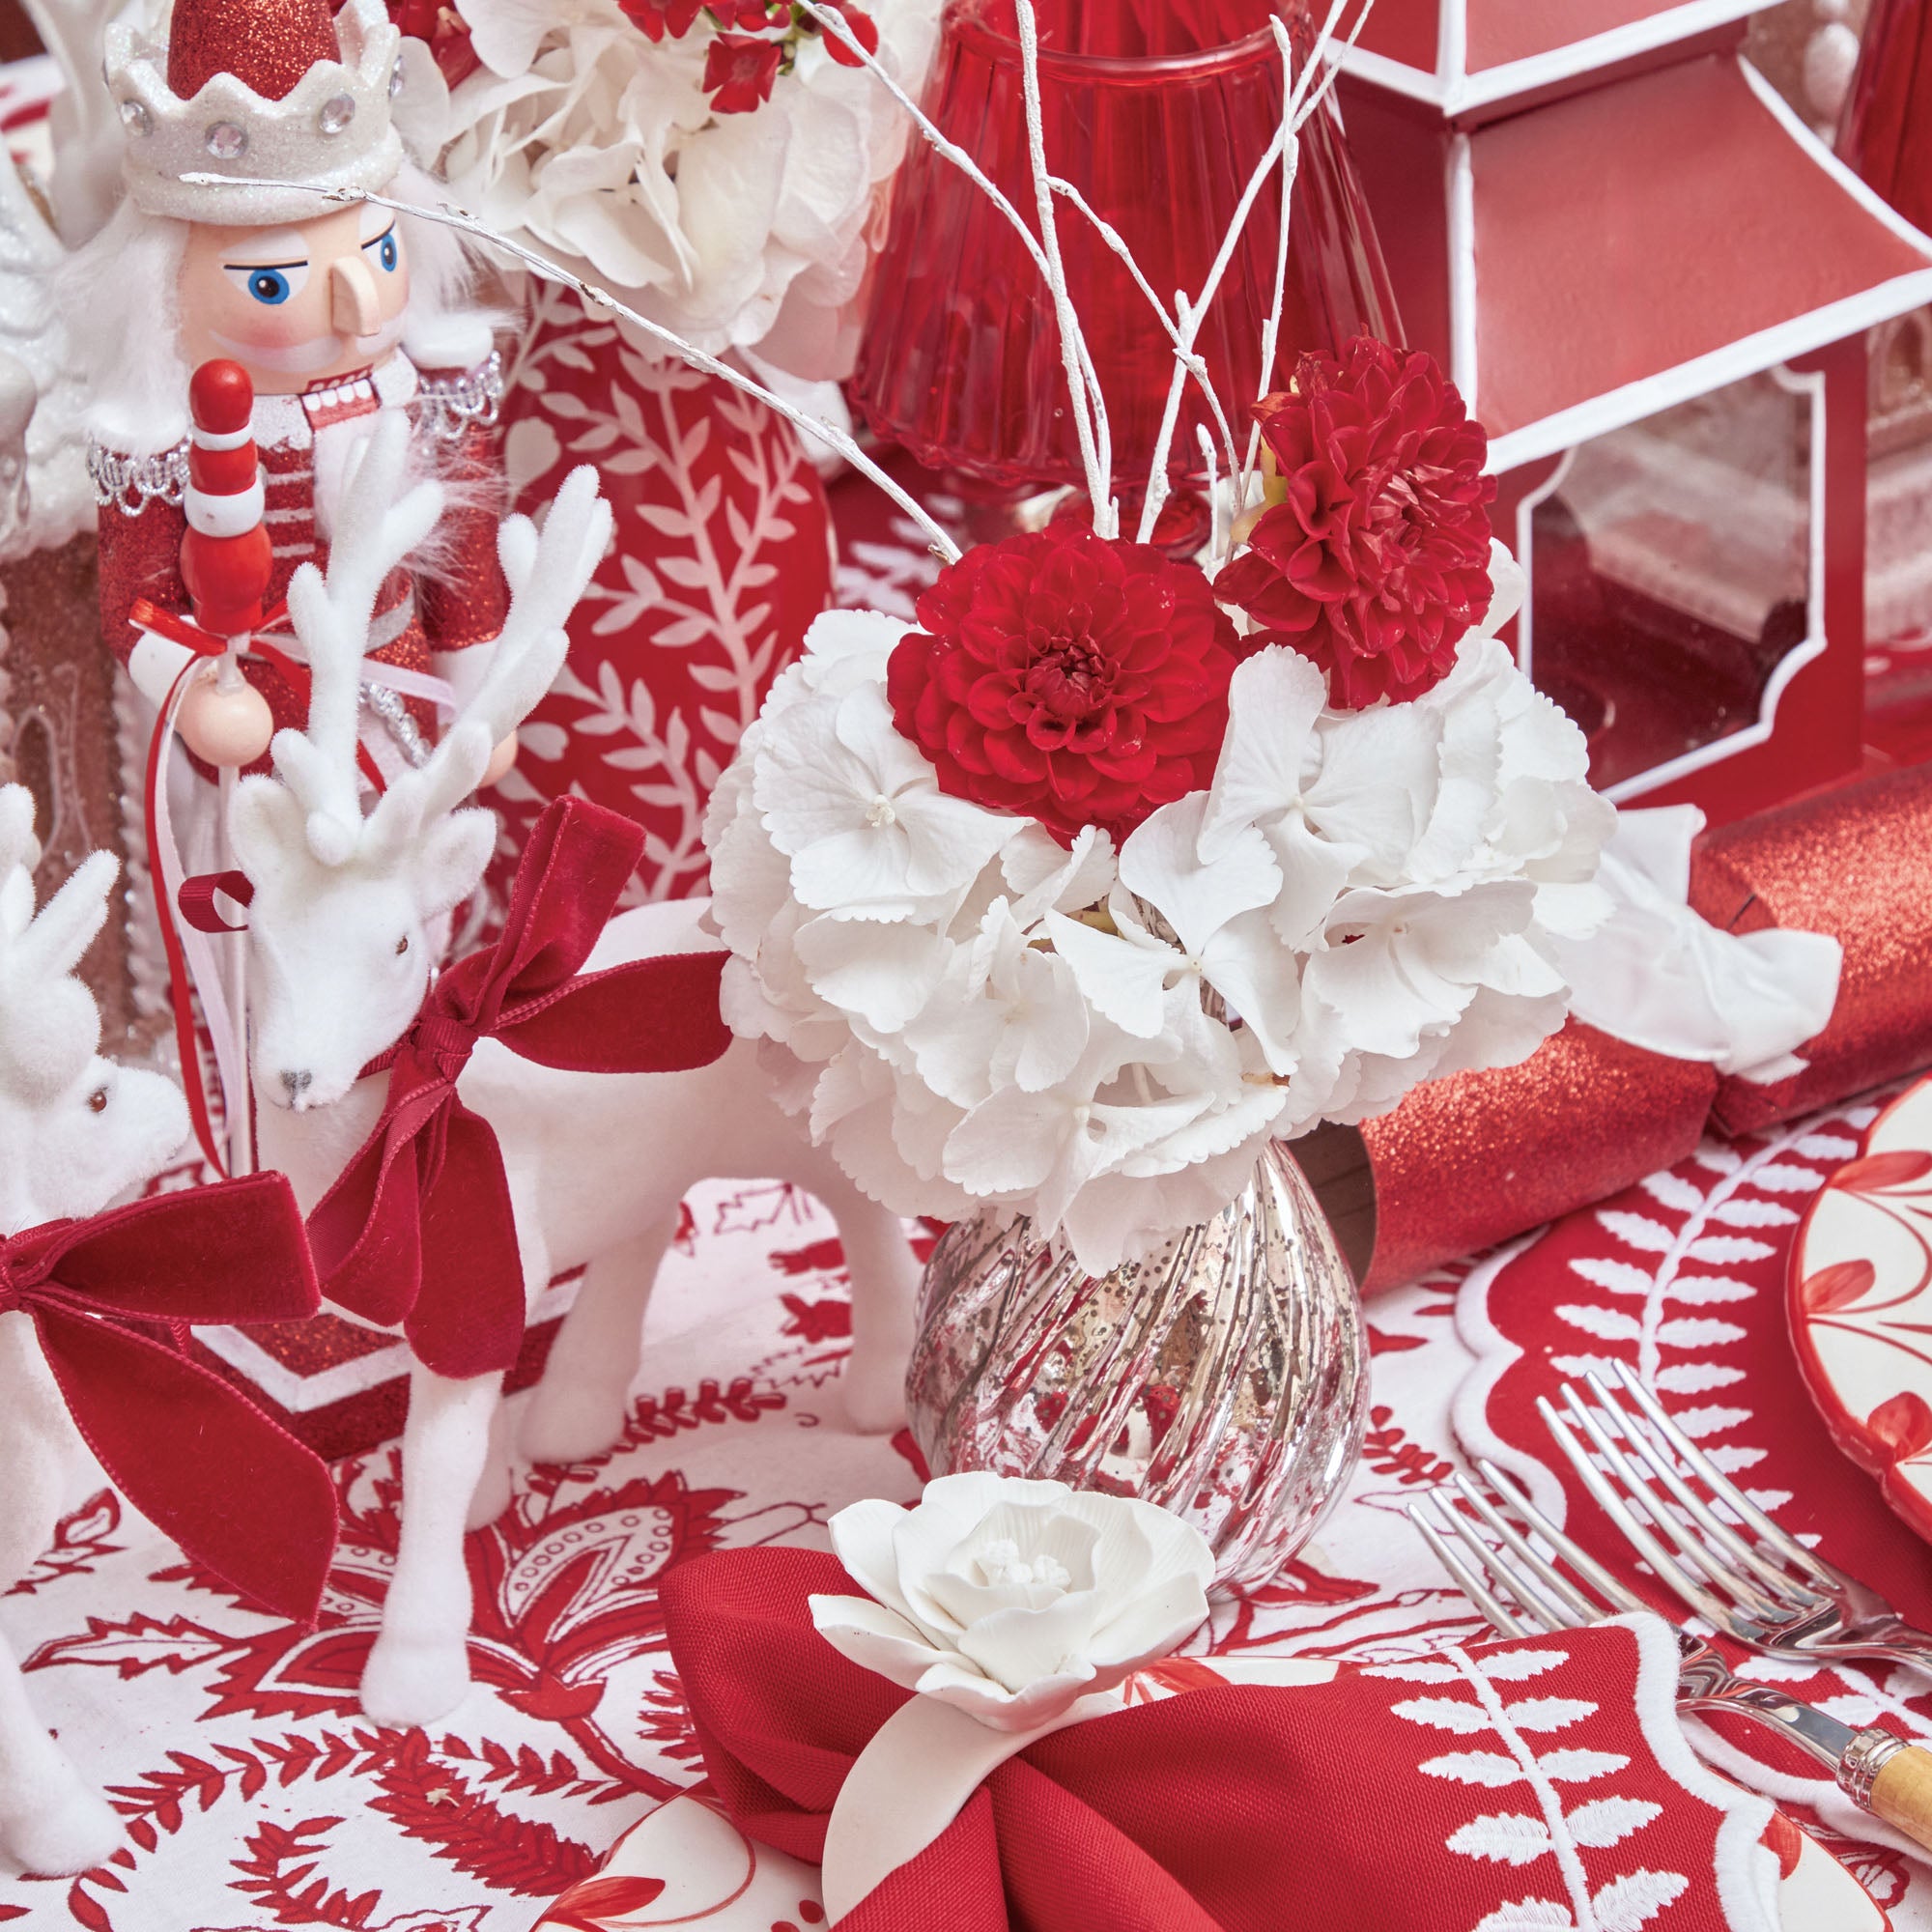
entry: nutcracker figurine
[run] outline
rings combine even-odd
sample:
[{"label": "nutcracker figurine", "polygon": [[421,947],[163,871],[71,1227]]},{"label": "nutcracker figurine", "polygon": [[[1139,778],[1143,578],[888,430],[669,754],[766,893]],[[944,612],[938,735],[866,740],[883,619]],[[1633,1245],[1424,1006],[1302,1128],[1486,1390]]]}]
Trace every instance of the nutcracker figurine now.
[{"label": "nutcracker figurine", "polygon": [[[108,29],[104,72],[125,133],[125,202],[64,271],[63,300],[90,372],[90,465],[99,505],[102,640],[156,713],[161,810],[187,871],[222,870],[219,790],[265,756],[273,730],[304,721],[307,677],[276,615],[292,572],[304,561],[326,562],[332,509],[381,410],[408,412],[419,469],[451,484],[452,507],[425,555],[391,574],[379,600],[364,693],[361,767],[372,784],[425,757],[438,722],[480,678],[506,602],[494,546],[502,487],[492,436],[502,382],[487,315],[467,304],[468,264],[446,229],[369,205],[331,205],[308,193],[183,179],[211,173],[358,187],[426,201],[434,185],[407,160],[391,113],[406,69],[382,0],[352,0],[332,16],[326,0],[176,0],[165,47],[120,24]],[[224,606],[237,567],[246,576],[263,559],[267,581]],[[493,780],[515,753],[501,746]]]}]

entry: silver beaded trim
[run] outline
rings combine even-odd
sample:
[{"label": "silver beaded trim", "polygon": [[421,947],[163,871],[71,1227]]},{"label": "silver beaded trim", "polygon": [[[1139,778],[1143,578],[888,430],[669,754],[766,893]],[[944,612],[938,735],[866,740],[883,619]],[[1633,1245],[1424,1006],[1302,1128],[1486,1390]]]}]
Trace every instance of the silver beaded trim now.
[{"label": "silver beaded trim", "polygon": [[177,506],[183,502],[188,480],[188,442],[185,440],[168,451],[137,457],[107,449],[90,440],[85,462],[99,508],[112,506],[130,519],[138,517],[156,500]]},{"label": "silver beaded trim", "polygon": [[469,371],[421,378],[416,399],[418,426],[424,434],[442,441],[456,441],[473,427],[491,427],[497,421],[505,385],[500,353],[493,351],[486,360]]},{"label": "silver beaded trim", "polygon": [[1872,1790],[1881,1770],[1889,1759],[1908,1747],[1907,1741],[1879,1726],[1859,1731],[1840,1760],[1836,1774],[1837,1784],[1862,1809],[1869,1811]]},{"label": "silver beaded trim", "polygon": [[382,722],[412,768],[420,769],[428,762],[431,752],[400,694],[391,687],[370,684],[364,686],[362,694],[369,710]]}]

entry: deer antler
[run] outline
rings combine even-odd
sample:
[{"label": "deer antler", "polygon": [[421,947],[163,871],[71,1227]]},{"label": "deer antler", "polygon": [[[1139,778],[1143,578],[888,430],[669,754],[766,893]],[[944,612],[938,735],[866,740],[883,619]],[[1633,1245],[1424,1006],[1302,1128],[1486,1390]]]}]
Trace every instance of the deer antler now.
[{"label": "deer antler", "polygon": [[47,1097],[63,1089],[92,1058],[99,1040],[99,1013],[90,991],[71,975],[105,922],[119,864],[112,854],[99,851],[87,857],[37,916],[34,911],[32,869],[40,851],[33,833],[34,800],[24,785],[0,786],[0,1063],[9,1084],[33,1097]]},{"label": "deer antler", "polygon": [[356,763],[361,668],[377,598],[390,572],[426,539],[443,511],[444,492],[435,481],[420,482],[404,494],[409,462],[410,427],[401,411],[384,411],[345,483],[331,536],[327,576],[310,563],[297,569],[287,598],[294,628],[308,652],[312,683],[306,732],[284,728],[272,741],[274,766],[306,813],[306,838],[315,857],[326,865],[343,865],[355,850],[363,830]]},{"label": "deer antler", "polygon": [[365,827],[365,850],[390,856],[411,842],[425,822],[456,808],[479,783],[493,750],[540,703],[561,667],[568,644],[567,624],[610,541],[613,519],[593,466],[581,466],[568,476],[554,500],[541,531],[524,515],[512,515],[499,526],[498,554],[512,600],[483,680],[424,766],[396,780],[381,799]]}]

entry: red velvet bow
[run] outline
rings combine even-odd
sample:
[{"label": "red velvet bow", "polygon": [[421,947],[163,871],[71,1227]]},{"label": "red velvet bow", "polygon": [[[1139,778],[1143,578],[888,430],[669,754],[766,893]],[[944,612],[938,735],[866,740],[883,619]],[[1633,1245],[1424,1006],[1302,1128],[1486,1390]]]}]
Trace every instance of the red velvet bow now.
[{"label": "red velvet bow", "polygon": [[160,1339],[167,1323],[251,1323],[314,1315],[320,1297],[299,1211],[285,1176],[263,1174],[192,1190],[160,1195],[84,1220],[53,1221],[0,1241],[0,1313],[25,1313],[75,1425],[116,1486],[196,1562],[279,1616],[305,1622],[315,1614],[332,1556],[338,1516],[334,1490],[324,1463],[223,1380]]},{"label": "red velvet bow", "polygon": [[[1492,1777],[1457,1780],[1441,1753],[1494,1742],[1433,1726],[1412,1700],[1456,1692],[1344,1671],[1326,1684],[1194,1688],[1052,1733],[996,1769],[942,1835],[838,1921],[844,1932],[1442,1932],[1442,1927],[1522,1922],[1508,1902],[1564,1892],[1554,1860],[1521,1870],[1448,1843],[1484,1813],[1524,1809],[1526,1784],[1499,1793]],[[810,1862],[822,1861],[827,1818],[855,1757],[911,1694],[843,1658],[811,1627],[809,1596],[861,1594],[833,1556],[782,1547],[715,1553],[674,1566],[659,1584],[668,1639],[713,1791],[747,1835]],[[1593,1891],[1639,1861],[1691,1877],[1670,1921],[1706,1932],[1727,1925],[1712,1877],[1718,1812],[1658,1765],[1635,1709],[1636,1655],[1632,1632],[1611,1626],[1529,1640],[1577,1676],[1538,1679],[1539,1690],[1589,1688],[1589,1746],[1607,1746],[1621,1776],[1571,1799],[1635,1796],[1653,1822],[1640,1849],[1580,1853]],[[1175,1659],[1148,1675],[1183,1689],[1190,1665]],[[1564,1745],[1585,1742],[1580,1723],[1562,1732]]]},{"label": "red velvet bow", "polygon": [[519,1355],[525,1317],[524,1283],[508,1184],[495,1132],[457,1096],[457,1081],[479,1039],[494,1038],[526,1060],[568,1070],[620,1073],[673,1071],[702,1066],[722,1055],[731,1038],[718,1009],[724,952],[662,955],[578,977],[641,854],[642,831],[632,819],[583,801],[566,797],[545,809],[519,866],[503,932],[495,945],[468,956],[435,981],[415,1021],[393,1051],[384,1111],[376,1128],[310,1215],[309,1232],[327,1297],[375,1322],[402,1323],[416,1359],[440,1375],[462,1378],[507,1370]]}]

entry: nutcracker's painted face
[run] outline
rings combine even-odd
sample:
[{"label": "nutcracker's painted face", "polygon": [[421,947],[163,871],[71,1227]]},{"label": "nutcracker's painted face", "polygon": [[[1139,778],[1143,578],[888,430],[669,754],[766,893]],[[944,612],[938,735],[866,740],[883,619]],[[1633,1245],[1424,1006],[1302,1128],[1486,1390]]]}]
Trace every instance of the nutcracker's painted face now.
[{"label": "nutcracker's painted face", "polygon": [[181,269],[182,355],[190,369],[213,357],[232,357],[248,371],[259,394],[295,394],[327,379],[358,372],[387,359],[400,340],[409,292],[409,270],[401,227],[393,212],[366,205],[336,210],[301,224],[254,231],[205,224],[191,224]]}]

